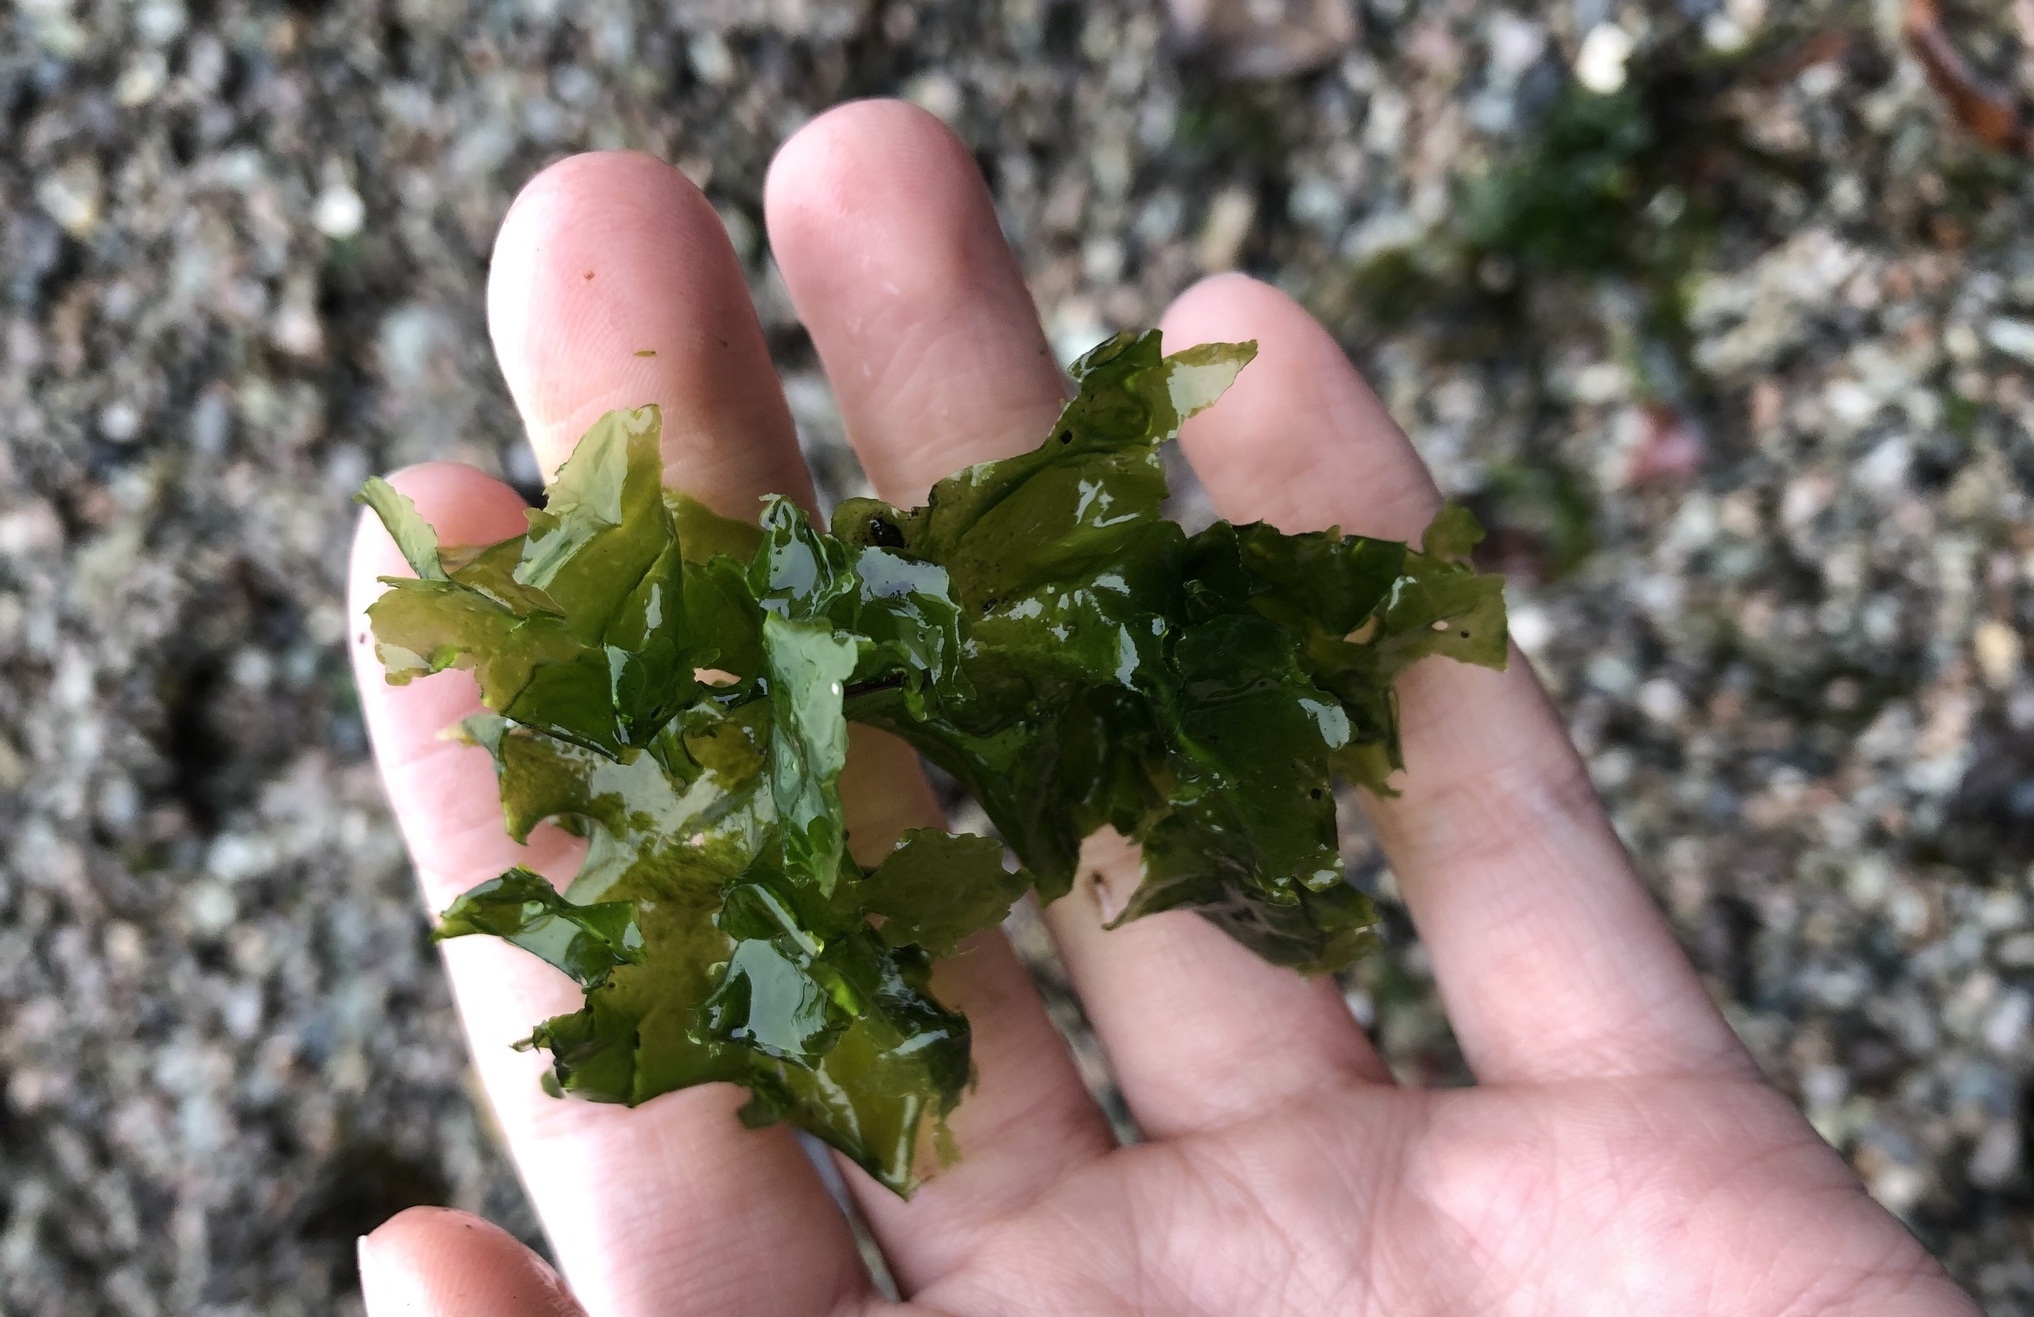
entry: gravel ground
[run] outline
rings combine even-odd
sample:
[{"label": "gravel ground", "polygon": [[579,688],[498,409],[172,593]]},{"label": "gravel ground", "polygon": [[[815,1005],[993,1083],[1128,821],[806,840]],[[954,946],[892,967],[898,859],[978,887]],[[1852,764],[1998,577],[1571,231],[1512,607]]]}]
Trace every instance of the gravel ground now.
[{"label": "gravel ground", "polygon": [[[449,456],[534,484],[485,344],[481,293],[491,235],[520,181],[567,151],[633,145],[678,162],[718,205],[750,272],[813,462],[835,495],[860,479],[759,234],[759,184],[774,144],[829,102],[898,92],[945,117],[977,150],[1054,341],[1069,356],[1113,328],[1141,325],[1202,271],[1239,267],[1279,280],[1337,329],[1441,478],[1495,527],[1490,560],[1512,574],[1515,632],[1555,693],[1625,836],[1729,1016],[1772,1076],[1994,1314],[2034,1313],[2034,1196],[2023,1156],[2034,1036],[2034,516],[2034,183],[2025,164],[1971,143],[1900,46],[1897,3],[1741,0],[1293,3],[1294,26],[1266,36],[1218,3],[1194,43],[1153,3],[823,4],[816,0],[382,0],[19,0],[0,45],[0,697],[0,1310],[13,1315],[354,1312],[351,1238],[404,1204],[446,1201],[535,1234],[530,1214],[472,1099],[449,1004],[371,768],[339,646],[347,497],[370,471]],[[1353,973],[1349,995],[1402,1075],[1435,1084],[1464,1077],[1386,870],[1357,832],[1351,859],[1391,910],[1390,950]],[[2034,93],[2013,4],[1944,8],[1974,65]]]}]

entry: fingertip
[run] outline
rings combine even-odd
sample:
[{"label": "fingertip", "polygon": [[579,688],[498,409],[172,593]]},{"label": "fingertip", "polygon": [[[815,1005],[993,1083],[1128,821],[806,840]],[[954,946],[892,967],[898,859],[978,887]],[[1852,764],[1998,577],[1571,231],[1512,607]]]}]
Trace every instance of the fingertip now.
[{"label": "fingertip", "polygon": [[618,183],[629,189],[643,189],[673,205],[706,204],[703,195],[683,172],[648,152],[618,149],[586,151],[564,157],[537,172],[521,187],[499,229],[493,256],[498,260],[519,241],[544,231],[547,206],[573,203],[590,179],[595,187],[611,187]]},{"label": "fingertip", "polygon": [[1204,277],[1181,293],[1166,310],[1159,324],[1168,350],[1174,351],[1203,342],[1256,340],[1258,356],[1244,371],[1224,402],[1267,392],[1266,375],[1292,376],[1304,371],[1315,372],[1315,387],[1337,383],[1340,376],[1359,388],[1362,384],[1339,345],[1303,306],[1277,287],[1244,273],[1228,272]]},{"label": "fingertip", "polygon": [[437,1207],[413,1207],[395,1216],[358,1242],[361,1286],[369,1317],[583,1317],[583,1310],[554,1271],[544,1261],[500,1227],[468,1213]]},{"label": "fingertip", "polygon": [[784,281],[826,367],[853,442],[877,490],[891,500],[918,501],[934,481],[972,463],[1010,455],[1036,444],[1064,400],[1061,378],[979,167],[965,145],[935,116],[901,101],[872,99],[840,106],[811,121],[786,143],[772,163],[765,191],[765,217]]},{"label": "fingertip", "polygon": [[1351,531],[1403,539],[1417,537],[1439,500],[1422,460],[1330,333],[1298,302],[1274,286],[1244,274],[1226,273],[1205,278],[1178,296],[1160,321],[1167,348],[1175,351],[1201,342],[1256,340],[1258,353],[1218,404],[1183,427],[1180,444],[1220,513],[1234,521],[1266,520],[1288,531],[1317,530],[1336,523]]},{"label": "fingertip", "polygon": [[[437,531],[441,545],[468,545],[491,542],[521,533],[526,528],[522,515],[527,506],[521,495],[503,481],[471,465],[455,461],[429,461],[391,471],[384,479],[412,501]],[[363,507],[364,526],[380,527],[380,520]]]},{"label": "fingertip", "polygon": [[832,107],[799,129],[778,151],[767,172],[764,195],[766,224],[795,300],[819,302],[814,310],[829,323],[843,300],[856,334],[889,340],[910,331],[913,326],[886,309],[943,304],[939,292],[978,283],[1011,263],[984,180],[963,143],[940,119],[907,102],[874,98]]},{"label": "fingertip", "polygon": [[667,477],[725,511],[748,514],[764,492],[793,492],[804,482],[791,422],[750,297],[744,271],[713,204],[679,170],[639,151],[573,155],[538,174],[519,192],[496,237],[487,290],[488,321],[496,355],[543,471],[554,472],[589,426],[607,411],[656,404],[662,409]]},{"label": "fingertip", "polygon": [[614,240],[625,233],[634,240],[646,220],[655,223],[665,241],[682,244],[694,260],[704,256],[709,269],[729,244],[712,206],[682,172],[650,155],[634,151],[596,151],[569,156],[545,168],[523,185],[502,221],[491,255],[485,296],[489,329],[506,382],[535,440],[555,419],[554,379],[541,360],[554,350],[557,325],[546,315],[576,281],[593,294],[631,283],[615,261]]},{"label": "fingertip", "polygon": [[572,155],[549,166],[530,179],[517,194],[498,231],[491,256],[485,297],[489,329],[506,381],[540,454],[557,414],[556,381],[542,359],[554,351],[557,326],[547,314],[573,283],[596,285],[605,273],[611,286],[630,282],[613,259],[616,230],[638,230],[646,219],[661,220],[667,237],[689,245],[711,268],[728,242],[710,203],[681,171],[643,152],[599,151]]},{"label": "fingertip", "polygon": [[1209,339],[1205,331],[1226,332],[1222,326],[1252,312],[1277,314],[1291,299],[1273,286],[1242,272],[1223,272],[1205,276],[1177,295],[1164,314],[1160,326],[1174,349]]},{"label": "fingertip", "polygon": [[935,168],[970,159],[963,143],[939,118],[906,101],[876,98],[848,102],[828,109],[801,127],[779,148],[766,173],[764,192],[765,212],[774,227],[779,221],[794,222],[802,215],[823,215],[828,208],[850,209],[863,199],[880,203],[879,190],[854,186],[880,172],[886,187],[921,182],[923,165],[898,176],[894,167],[929,160]]}]

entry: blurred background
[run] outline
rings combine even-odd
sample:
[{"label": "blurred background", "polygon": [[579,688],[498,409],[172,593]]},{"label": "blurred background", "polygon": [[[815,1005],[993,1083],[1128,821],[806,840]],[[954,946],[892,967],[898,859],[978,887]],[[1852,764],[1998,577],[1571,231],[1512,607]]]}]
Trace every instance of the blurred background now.
[{"label": "blurred background", "polygon": [[[430,1201],[481,1211],[534,1240],[534,1223],[476,1105],[450,1005],[370,763],[342,650],[341,571],[364,476],[429,457],[468,460],[535,492],[537,476],[487,349],[481,299],[492,233],[520,183],[565,152],[627,145],[673,160],[713,199],[746,266],[812,462],[834,498],[861,480],[760,232],[759,185],[775,144],[825,105],[857,95],[902,94],[947,120],[976,152],[1056,348],[1068,358],[1113,329],[1144,325],[1201,273],[1240,267],[1293,291],[1341,337],[1451,492],[1493,527],[1487,564],[1510,573],[1514,632],[1556,695],[1626,840],[1730,1018],[1771,1076],[1994,1314],[2034,1314],[2034,1191],[2024,1159],[2034,1041],[2034,516],[2034,193],[2023,99],[2034,87],[2034,5],[2027,0],[1562,0],[1546,5],[1455,0],[865,0],[17,0],[0,20],[0,1121],[0,1311],[21,1316],[355,1312],[352,1238],[400,1207]],[[1348,996],[1403,1077],[1428,1084],[1465,1079],[1389,875],[1357,827],[1350,861],[1390,911],[1389,950],[1352,974]]]}]

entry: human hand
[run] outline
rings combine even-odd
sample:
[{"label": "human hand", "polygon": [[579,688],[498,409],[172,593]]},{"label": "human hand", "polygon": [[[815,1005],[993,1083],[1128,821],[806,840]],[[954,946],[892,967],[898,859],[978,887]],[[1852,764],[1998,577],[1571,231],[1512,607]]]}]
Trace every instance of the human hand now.
[{"label": "human hand", "polygon": [[[1504,674],[1425,664],[1401,682],[1410,773],[1403,797],[1370,808],[1479,1087],[1434,1093],[1396,1087],[1333,986],[1264,964],[1201,919],[1171,912],[1104,932],[1093,882],[1043,912],[1148,1142],[1118,1149],[1008,943],[992,931],[936,971],[935,991],[971,1018],[980,1083],[952,1119],[964,1158],[903,1203],[850,1167],[845,1173],[908,1302],[924,1314],[1660,1314],[1973,1314],[1975,1310],[1782,1097],[1761,1083],[1639,884],[1528,665]],[[774,252],[878,494],[908,504],[953,469],[1031,448],[1063,400],[1061,378],[971,158],[935,119],[896,103],[860,103],[825,114],[788,142],[771,170],[766,209]],[[789,1129],[742,1130],[727,1086],[677,1091],[633,1111],[542,1096],[542,1058],[509,1048],[535,1021],[580,1005],[570,982],[503,943],[465,938],[444,949],[481,1078],[578,1303],[597,1317],[698,1313],[802,1317],[880,1309],[845,1224]],[[771,490],[806,497],[810,486],[747,289],[712,207],[676,172],[638,155],[566,160],[530,184],[503,225],[489,285],[490,326],[512,392],[547,472],[605,410],[661,403],[669,480],[733,514]],[[1326,334],[1279,292],[1227,276],[1185,293],[1162,322],[1169,346],[1255,337],[1262,350],[1220,405],[1189,425],[1181,443],[1224,517],[1414,538],[1439,503],[1422,463]],[[487,752],[437,737],[478,703],[465,673],[387,687],[357,614],[402,559],[370,518],[352,557],[356,670],[378,758],[432,910],[517,862],[565,879],[575,843],[547,829],[521,849],[506,837]],[[579,1311],[539,1261],[502,1232],[461,1214],[419,1209],[395,1218],[362,1244],[369,1313],[516,1317]],[[447,543],[486,543],[524,530],[520,498],[467,467],[433,464],[396,477]],[[898,743],[860,736],[845,788],[858,839],[880,842],[939,818],[911,757]]]}]

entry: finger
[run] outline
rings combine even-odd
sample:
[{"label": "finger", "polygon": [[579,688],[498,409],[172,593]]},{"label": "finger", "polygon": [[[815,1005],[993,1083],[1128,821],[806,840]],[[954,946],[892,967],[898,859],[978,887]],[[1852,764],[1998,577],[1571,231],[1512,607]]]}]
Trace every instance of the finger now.
[{"label": "finger", "polygon": [[[566,162],[535,181],[504,224],[490,286],[490,325],[504,369],[544,466],[553,470],[583,426],[608,408],[656,401],[664,407],[667,479],[732,515],[753,515],[754,498],[770,490],[811,498],[788,418],[744,287],[712,210],[678,174],[641,156],[594,156]],[[992,939],[938,972],[934,991],[970,1016],[978,1065],[985,1077],[1001,1071],[999,1037],[1057,1039],[1020,975],[1012,985],[1009,953]],[[940,822],[911,752],[889,737],[858,734],[844,787],[857,846],[865,859],[903,829]],[[969,1101],[954,1124],[970,1172],[986,1169],[993,1159],[976,1145],[981,1103]],[[935,1202],[965,1192],[973,1173],[928,1191]],[[549,273],[537,278],[512,274],[530,268]]]},{"label": "finger", "polygon": [[[1011,431],[1049,423],[1059,379],[999,235],[972,172],[956,172],[952,140],[930,132],[925,116],[896,104],[864,103],[833,110],[794,135],[773,163],[766,188],[766,215],[776,257],[839,394],[844,418],[876,486],[890,496],[922,491],[951,464],[1004,451]],[[1106,1120],[1087,1093],[1027,974],[1000,932],[991,932],[939,970],[934,984],[963,1005],[972,1020],[980,1084],[958,1109],[954,1128],[963,1159],[903,1205],[853,1180],[902,1286],[912,1291],[959,1263],[994,1224],[1027,1206],[1071,1168],[1094,1160],[1115,1145]],[[1002,370],[1013,353],[1022,360],[1014,379]],[[944,280],[951,296],[926,295]]]},{"label": "finger", "polygon": [[[966,1259],[995,1224],[1028,1204],[1065,1169],[1098,1158],[1116,1145],[1107,1122],[1066,1060],[1065,1048],[1024,966],[1001,931],[993,928],[965,941],[956,955],[935,964],[931,985],[934,996],[962,1010],[969,1020],[976,1082],[949,1122],[962,1160],[930,1180],[908,1205],[852,1168],[847,1173],[863,1215],[883,1244],[893,1276],[909,1293]],[[909,748],[886,734],[858,726],[851,728],[849,771],[843,775],[842,800],[852,824],[852,848],[858,861],[873,867],[907,828],[946,826]],[[903,751],[906,762],[880,765],[870,750]],[[900,793],[894,786],[901,780],[917,789]]]},{"label": "finger", "polygon": [[[353,546],[348,598],[355,617],[351,649],[355,675],[384,783],[404,832],[429,910],[440,911],[459,894],[517,864],[568,877],[580,844],[553,827],[537,829],[526,847],[507,836],[488,751],[447,735],[463,718],[482,710],[476,684],[465,672],[440,675],[399,687],[388,684],[363,610],[384,590],[379,578],[414,575],[377,519],[364,513]],[[414,502],[446,546],[492,543],[524,532],[524,502],[512,489],[472,468],[450,462],[426,464],[395,473],[391,482]]]},{"label": "finger", "polygon": [[795,431],[736,257],[714,208],[680,172],[645,154],[606,151],[567,158],[534,178],[517,198],[497,238],[487,292],[489,326],[497,357],[547,479],[593,421],[608,411],[655,403],[661,408],[667,483],[687,489],[725,514],[755,520],[757,499],[774,491],[810,502],[810,483],[796,444]]},{"label": "finger", "polygon": [[1144,1135],[1162,1139],[1254,1118],[1334,1085],[1389,1082],[1389,1072],[1355,1021],[1332,976],[1304,979],[1292,970],[1269,964],[1200,916],[1178,910],[1144,917],[1111,929],[1105,926],[1140,880],[1136,849],[1107,833],[1083,847],[1081,875],[1072,893],[1044,911],[1064,963]]},{"label": "finger", "polygon": [[[612,406],[659,402],[668,409],[667,463],[684,467],[683,485],[727,512],[747,512],[763,490],[803,491],[803,474],[742,281],[716,217],[680,176],[638,155],[576,157],[537,178],[504,223],[490,276],[491,327],[507,377],[548,465],[555,467],[579,428]],[[543,1098],[535,1084],[542,1058],[506,1050],[536,1020],[577,1003],[565,981],[503,945],[474,938],[449,944],[447,958],[481,1071],[520,1169],[574,1286],[595,1314],[666,1310],[680,1292],[716,1311],[792,1311],[854,1293],[865,1282],[844,1226],[788,1130],[748,1135],[731,1118],[740,1093],[714,1086],[668,1095],[636,1112]],[[429,887],[441,872],[434,898],[490,873],[459,848],[442,867],[428,862],[443,833],[499,837],[499,809],[484,756],[462,777],[447,758],[407,775],[402,764],[430,757],[417,742],[431,733],[401,702],[430,682],[397,691],[369,682],[368,715],[403,824]],[[438,774],[462,808],[424,815],[416,806],[430,797],[392,780]],[[362,541],[389,552],[379,531]]]},{"label": "finger", "polygon": [[506,1231],[471,1214],[439,1208],[421,1207],[406,1210],[359,1241],[360,1279],[368,1317],[585,1317],[585,1312],[553,1270]]},{"label": "finger", "polygon": [[[836,389],[847,429],[878,491],[896,502],[920,501],[933,481],[965,465],[1030,449],[1046,432],[1064,398],[1063,385],[976,168],[962,145],[933,117],[897,102],[872,102],[837,108],[810,124],[784,150],[772,171],[767,205],[772,237],[788,287]],[[1211,1119],[1363,1071],[1367,1047],[1332,988],[1267,971],[1189,915],[1153,917],[1132,933],[1090,936],[1093,912],[1065,901],[1047,912],[1092,1018],[1141,1122],[1160,1132]],[[1298,1057],[1266,1034],[1263,1020],[1276,1017],[1318,1046]],[[1178,963],[1200,976],[1184,1000],[1182,977],[1160,968]]]},{"label": "finger", "polygon": [[1064,399],[1062,379],[979,175],[964,147],[932,116],[898,101],[867,101],[838,107],[799,130],[773,161],[766,189],[766,219],[781,272],[832,381],[850,439],[874,487],[893,502],[920,503],[932,483],[962,467],[1032,446],[1051,424]]},{"label": "finger", "polygon": [[[1432,959],[1449,1017],[1479,1078],[1492,1083],[1744,1063],[1741,1050],[1708,999],[1613,833],[1561,723],[1525,663],[1515,655],[1504,675],[1435,660],[1418,665],[1400,681],[1407,770],[1400,799],[1367,803],[1411,914]],[[1220,513],[1238,522],[1263,519],[1290,532],[1328,527],[1415,541],[1441,502],[1423,463],[1330,337],[1291,298],[1246,277],[1208,280],[1185,294],[1164,317],[1166,340],[1175,348],[1210,340],[1257,339],[1259,354],[1220,405],[1188,425],[1182,443]]]},{"label": "finger", "polygon": [[[536,1022],[580,1007],[580,993],[564,976],[505,943],[470,937],[445,944],[445,960],[477,1068],[526,1187],[577,1293],[597,1317],[673,1312],[764,1313],[819,1311],[860,1293],[867,1283],[847,1230],[790,1131],[743,1131],[733,1115],[742,1094],[720,1085],[669,1094],[636,1110],[546,1097],[541,1090],[542,1056],[512,1049]],[[410,574],[392,540],[370,516],[356,537],[350,576],[354,664],[365,716],[394,812],[412,853],[429,910],[441,910],[455,895],[519,862],[562,881],[577,864],[578,849],[557,829],[541,830],[526,849],[505,833],[492,765],[484,749],[444,739],[440,732],[481,707],[471,675],[451,671],[395,688],[384,682],[363,610],[380,592],[378,577]],[[393,481],[449,544],[494,542],[524,530],[521,500],[511,490],[469,468],[444,463],[399,473]]]},{"label": "finger", "polygon": [[[647,155],[612,151],[571,157],[534,178],[518,198],[498,237],[488,290],[489,326],[500,362],[542,469],[553,473],[591,423],[610,409],[660,406],[666,482],[705,499],[727,514],[755,520],[757,500],[767,493],[789,494],[811,506],[811,486],[769,352],[731,246],[713,208],[681,173]],[[859,771],[844,784],[859,838],[889,839],[938,816],[909,750],[880,733],[858,728],[852,752]]]}]

